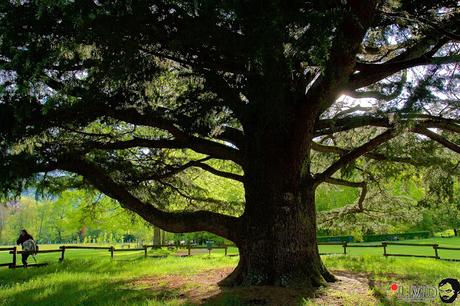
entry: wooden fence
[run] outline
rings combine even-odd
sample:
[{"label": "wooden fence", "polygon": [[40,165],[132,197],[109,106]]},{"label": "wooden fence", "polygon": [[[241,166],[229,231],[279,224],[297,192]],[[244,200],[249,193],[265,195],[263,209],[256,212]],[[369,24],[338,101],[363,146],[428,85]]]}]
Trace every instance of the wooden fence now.
[{"label": "wooden fence", "polygon": [[[204,246],[182,245],[166,245],[162,244],[160,245],[143,245],[142,248],[130,248],[126,249],[122,248],[117,249],[113,246],[104,247],[96,246],[84,246],[68,245],[60,246],[59,249],[43,250],[38,250],[37,252],[38,254],[47,253],[61,253],[59,260],[60,262],[64,260],[65,256],[65,251],[73,249],[75,250],[79,249],[96,250],[106,250],[110,252],[111,259],[113,259],[116,252],[139,251],[144,251],[144,257],[148,257],[148,248],[154,249],[158,249],[163,247],[174,248],[183,248],[187,249],[187,256],[191,256],[192,250],[195,249],[207,249],[210,256],[212,250],[217,249],[224,249],[224,255],[228,257],[228,249],[229,245],[217,246]],[[9,252],[12,256],[12,262],[6,263],[0,263],[0,267],[6,266],[10,268],[18,268],[23,267],[23,265],[17,265],[17,260],[18,254],[22,254],[26,251],[19,250],[15,247],[0,247],[0,252]],[[47,264],[31,264],[27,266],[41,266]]]},{"label": "wooden fence", "polygon": [[[347,248],[383,248],[383,256],[387,257],[391,256],[410,257],[414,257],[429,258],[445,260],[452,261],[460,261],[459,259],[440,258],[438,250],[460,250],[460,248],[450,247],[442,247],[437,244],[424,244],[410,243],[388,242],[381,242],[381,244],[356,244],[345,242],[318,242],[318,245],[335,245],[342,246],[343,250],[343,253],[320,253],[320,255],[326,255],[347,254]],[[422,247],[433,247],[433,255],[425,255],[405,254],[391,253],[386,249],[390,246],[399,246]]]},{"label": "wooden fence", "polygon": [[[383,248],[383,256],[387,257],[391,256],[410,257],[418,257],[438,259],[452,261],[460,261],[460,259],[440,258],[438,250],[449,250],[460,251],[460,248],[452,247],[442,247],[437,244],[424,244],[410,243],[388,242],[382,242],[379,244],[360,244],[344,242],[319,242],[318,245],[332,245],[341,246],[344,250],[340,253],[320,253],[320,255],[347,254],[347,248]],[[127,249],[121,248],[117,249],[112,246],[103,247],[95,246],[87,246],[65,245],[53,250],[40,250],[36,253],[62,253],[58,261],[63,261],[65,257],[65,251],[73,249],[106,250],[110,252],[110,256],[113,260],[115,253],[119,252],[134,251],[144,251],[144,257],[148,257],[148,248],[155,249],[164,247],[173,248],[183,248],[187,250],[187,253],[180,256],[191,256],[194,249],[207,249],[210,255],[212,250],[219,249],[224,249],[224,256],[234,256],[228,254],[228,248],[232,245],[214,246],[174,245],[163,245],[143,245],[142,248],[131,248]],[[391,246],[429,247],[433,248],[433,255],[400,254],[396,253],[389,253]],[[9,252],[12,256],[12,261],[8,263],[0,263],[0,267],[5,266],[12,268],[24,267],[17,264],[17,255],[24,253],[24,251],[18,250],[17,247],[0,247],[0,252],[5,251]],[[39,266],[44,264],[31,264],[30,266]]]}]

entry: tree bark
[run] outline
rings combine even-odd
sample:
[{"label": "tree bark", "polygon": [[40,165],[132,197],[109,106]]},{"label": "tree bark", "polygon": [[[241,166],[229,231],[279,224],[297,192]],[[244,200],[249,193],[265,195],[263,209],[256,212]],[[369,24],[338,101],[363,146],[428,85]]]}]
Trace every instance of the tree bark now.
[{"label": "tree bark", "polygon": [[166,244],[166,232],[163,230],[161,230],[161,244]]},{"label": "tree bark", "polygon": [[310,147],[314,132],[315,112],[311,111],[302,123],[291,119],[290,112],[274,111],[269,110],[261,120],[268,120],[270,125],[256,124],[253,131],[250,126],[245,127],[247,132],[245,178],[244,182],[246,205],[244,214],[240,217],[236,243],[240,253],[240,261],[236,269],[220,284],[225,285],[269,285],[291,287],[314,288],[336,279],[324,266],[319,255],[316,238],[315,190],[316,184],[310,172]]},{"label": "tree bark", "polygon": [[272,285],[277,286],[311,288],[322,286],[329,282],[335,281],[335,277],[325,268],[319,255],[316,238],[316,218],[314,206],[314,193],[310,191],[308,201],[303,203],[307,205],[278,205],[294,199],[286,199],[279,202],[274,201],[271,205],[264,205],[267,209],[259,211],[257,215],[244,215],[241,224],[240,234],[241,240],[235,242],[239,249],[240,259],[238,266],[227,278],[222,281],[221,285],[235,286],[260,285]]},{"label": "tree bark", "polygon": [[158,245],[161,244],[161,234],[160,230],[161,231],[159,227],[155,226],[153,226],[153,243],[154,245]]}]

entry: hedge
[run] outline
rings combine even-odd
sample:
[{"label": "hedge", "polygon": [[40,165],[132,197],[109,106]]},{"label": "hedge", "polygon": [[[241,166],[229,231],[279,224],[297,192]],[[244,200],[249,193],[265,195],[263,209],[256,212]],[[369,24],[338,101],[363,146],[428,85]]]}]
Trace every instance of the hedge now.
[{"label": "hedge", "polygon": [[352,236],[322,236],[318,237],[317,236],[317,241],[320,242],[342,242],[346,241],[347,242],[352,242],[354,241],[354,237]]},{"label": "hedge", "polygon": [[412,239],[421,239],[428,238],[432,236],[432,233],[429,231],[420,231],[416,232],[399,233],[391,234],[369,235],[364,235],[363,237],[363,241],[366,242],[387,241],[394,241]]},{"label": "hedge", "polygon": [[[430,238],[433,234],[429,231],[419,231],[415,232],[411,232],[390,234],[370,235],[363,235],[363,241],[366,242],[389,241],[393,241],[413,239],[419,239]],[[355,240],[353,236],[318,236],[317,239],[318,242],[354,242]]]}]

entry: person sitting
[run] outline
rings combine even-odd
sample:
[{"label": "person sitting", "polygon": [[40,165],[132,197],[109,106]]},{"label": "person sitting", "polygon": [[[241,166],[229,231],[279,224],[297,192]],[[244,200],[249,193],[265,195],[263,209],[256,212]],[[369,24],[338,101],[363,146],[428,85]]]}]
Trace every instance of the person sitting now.
[{"label": "person sitting", "polygon": [[37,252],[37,246],[32,236],[24,229],[20,231],[20,235],[16,242],[17,245],[21,245],[23,250],[22,257],[22,262],[24,267],[27,267],[27,260],[30,255],[32,255]]}]

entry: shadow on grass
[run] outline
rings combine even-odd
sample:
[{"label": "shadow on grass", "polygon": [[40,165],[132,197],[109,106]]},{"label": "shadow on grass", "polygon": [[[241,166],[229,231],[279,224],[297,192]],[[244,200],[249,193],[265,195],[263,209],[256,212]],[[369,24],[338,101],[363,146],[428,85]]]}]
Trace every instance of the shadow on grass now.
[{"label": "shadow on grass", "polygon": [[78,280],[67,280],[50,287],[45,284],[28,289],[15,291],[7,295],[0,304],[3,305],[13,305],[17,306],[22,305],[69,305],[147,305],[150,301],[154,305],[158,305],[174,303],[180,296],[180,292],[173,290],[149,291],[134,289],[127,289],[124,281],[113,282],[109,281],[93,283],[85,283]]},{"label": "shadow on grass", "polygon": [[[26,281],[38,277],[42,278],[47,275],[59,273],[80,273],[82,272],[96,274],[119,273],[127,271],[129,269],[129,265],[127,265],[121,260],[115,262],[122,264],[109,264],[112,262],[106,259],[97,261],[89,259],[85,260],[80,259],[78,260],[66,260],[61,263],[51,263],[47,266],[43,267],[31,267],[26,269],[22,268],[14,269],[9,269],[5,268],[0,271],[0,284],[4,286],[6,285],[15,284],[22,281]],[[128,261],[128,263],[132,265],[133,260]]]},{"label": "shadow on grass", "polygon": [[311,296],[311,292],[286,288],[262,286],[258,287],[238,288],[227,288],[223,287],[219,293],[201,301],[203,305],[211,306],[220,305],[230,306],[249,305],[303,305],[307,297]]}]

